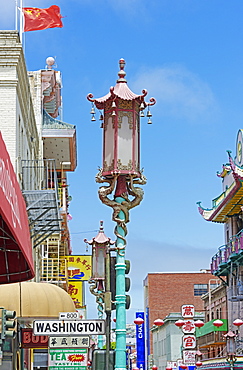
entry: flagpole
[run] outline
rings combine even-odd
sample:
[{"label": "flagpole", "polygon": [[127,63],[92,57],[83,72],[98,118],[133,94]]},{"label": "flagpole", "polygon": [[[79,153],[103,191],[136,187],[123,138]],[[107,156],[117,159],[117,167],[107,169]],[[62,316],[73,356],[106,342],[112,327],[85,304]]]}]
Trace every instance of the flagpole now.
[{"label": "flagpole", "polygon": [[23,32],[23,14],[22,10],[23,6],[23,0],[20,0],[20,40],[22,44]]},{"label": "flagpole", "polygon": [[15,30],[18,30],[18,4],[17,0],[15,0]]}]

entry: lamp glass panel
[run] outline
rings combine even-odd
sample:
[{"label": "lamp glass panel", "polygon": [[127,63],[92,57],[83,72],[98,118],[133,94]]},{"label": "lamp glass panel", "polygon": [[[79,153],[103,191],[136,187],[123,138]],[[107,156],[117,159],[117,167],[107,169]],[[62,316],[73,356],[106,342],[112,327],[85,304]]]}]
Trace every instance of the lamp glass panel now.
[{"label": "lamp glass panel", "polygon": [[112,166],[112,170],[114,167],[114,162],[113,164],[114,158],[114,130],[112,121],[112,117],[111,116],[107,119],[106,124],[106,128],[104,131],[104,152],[103,165],[104,169],[106,166],[108,167]]},{"label": "lamp glass panel", "polygon": [[235,338],[233,337],[229,337],[231,338],[227,338],[227,353],[235,353],[236,347]]},{"label": "lamp glass panel", "polygon": [[128,115],[124,115],[119,117],[119,122],[121,122],[120,126],[118,130],[118,156],[117,154],[118,159],[123,167],[128,169],[130,164],[134,162],[133,159],[133,135],[132,124],[128,121],[132,119],[132,113],[128,111]]},{"label": "lamp glass panel", "polygon": [[104,279],[105,277],[105,249],[103,248],[95,248],[95,250],[93,252],[93,278],[100,279]]}]

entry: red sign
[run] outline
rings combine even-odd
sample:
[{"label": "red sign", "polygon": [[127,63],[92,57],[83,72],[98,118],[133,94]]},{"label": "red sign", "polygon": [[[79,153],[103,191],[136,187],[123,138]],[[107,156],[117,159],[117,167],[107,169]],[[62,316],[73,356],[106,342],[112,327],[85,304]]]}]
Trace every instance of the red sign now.
[{"label": "red sign", "polygon": [[21,332],[22,341],[21,339],[22,347],[23,348],[48,348],[48,344],[49,336],[43,336],[45,335],[39,336],[35,336],[33,333],[33,329],[23,329],[22,327]]},{"label": "red sign", "polygon": [[0,283],[13,283],[28,280],[34,277],[34,269],[33,264],[32,249],[29,230],[28,218],[26,210],[26,205],[8,153],[0,131],[0,221],[1,225],[0,232],[0,257],[1,261],[0,270]]}]

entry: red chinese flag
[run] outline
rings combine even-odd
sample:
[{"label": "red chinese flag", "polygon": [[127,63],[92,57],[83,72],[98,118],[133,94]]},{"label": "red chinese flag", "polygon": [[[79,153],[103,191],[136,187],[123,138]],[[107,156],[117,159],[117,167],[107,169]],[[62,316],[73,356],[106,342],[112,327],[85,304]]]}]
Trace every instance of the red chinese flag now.
[{"label": "red chinese flag", "polygon": [[44,9],[30,7],[26,7],[22,8],[22,9],[24,16],[24,32],[38,30],[43,30],[48,28],[63,27],[63,25],[61,19],[62,17],[60,13],[60,9],[57,5],[52,5],[51,7]]}]

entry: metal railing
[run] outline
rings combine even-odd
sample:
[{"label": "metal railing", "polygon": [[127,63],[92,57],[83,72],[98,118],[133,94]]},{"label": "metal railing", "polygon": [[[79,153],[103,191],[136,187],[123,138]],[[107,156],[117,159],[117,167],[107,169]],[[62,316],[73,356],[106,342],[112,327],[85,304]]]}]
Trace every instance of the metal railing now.
[{"label": "metal railing", "polygon": [[68,277],[67,260],[64,258],[42,258],[41,263],[41,271],[40,280],[43,282],[48,282],[56,284],[63,283],[67,283],[68,281]]},{"label": "metal railing", "polygon": [[57,176],[55,163],[55,159],[45,159],[41,160],[21,160],[22,174],[22,190],[30,191],[35,190],[44,190],[49,189],[57,191]]},{"label": "metal railing", "polygon": [[232,255],[236,255],[240,253],[242,251],[243,254],[243,231],[242,229],[239,233],[231,237],[229,241],[226,245],[219,247],[218,252],[212,257],[211,264],[211,272],[212,274],[219,269],[221,264],[227,264],[227,263]]}]

